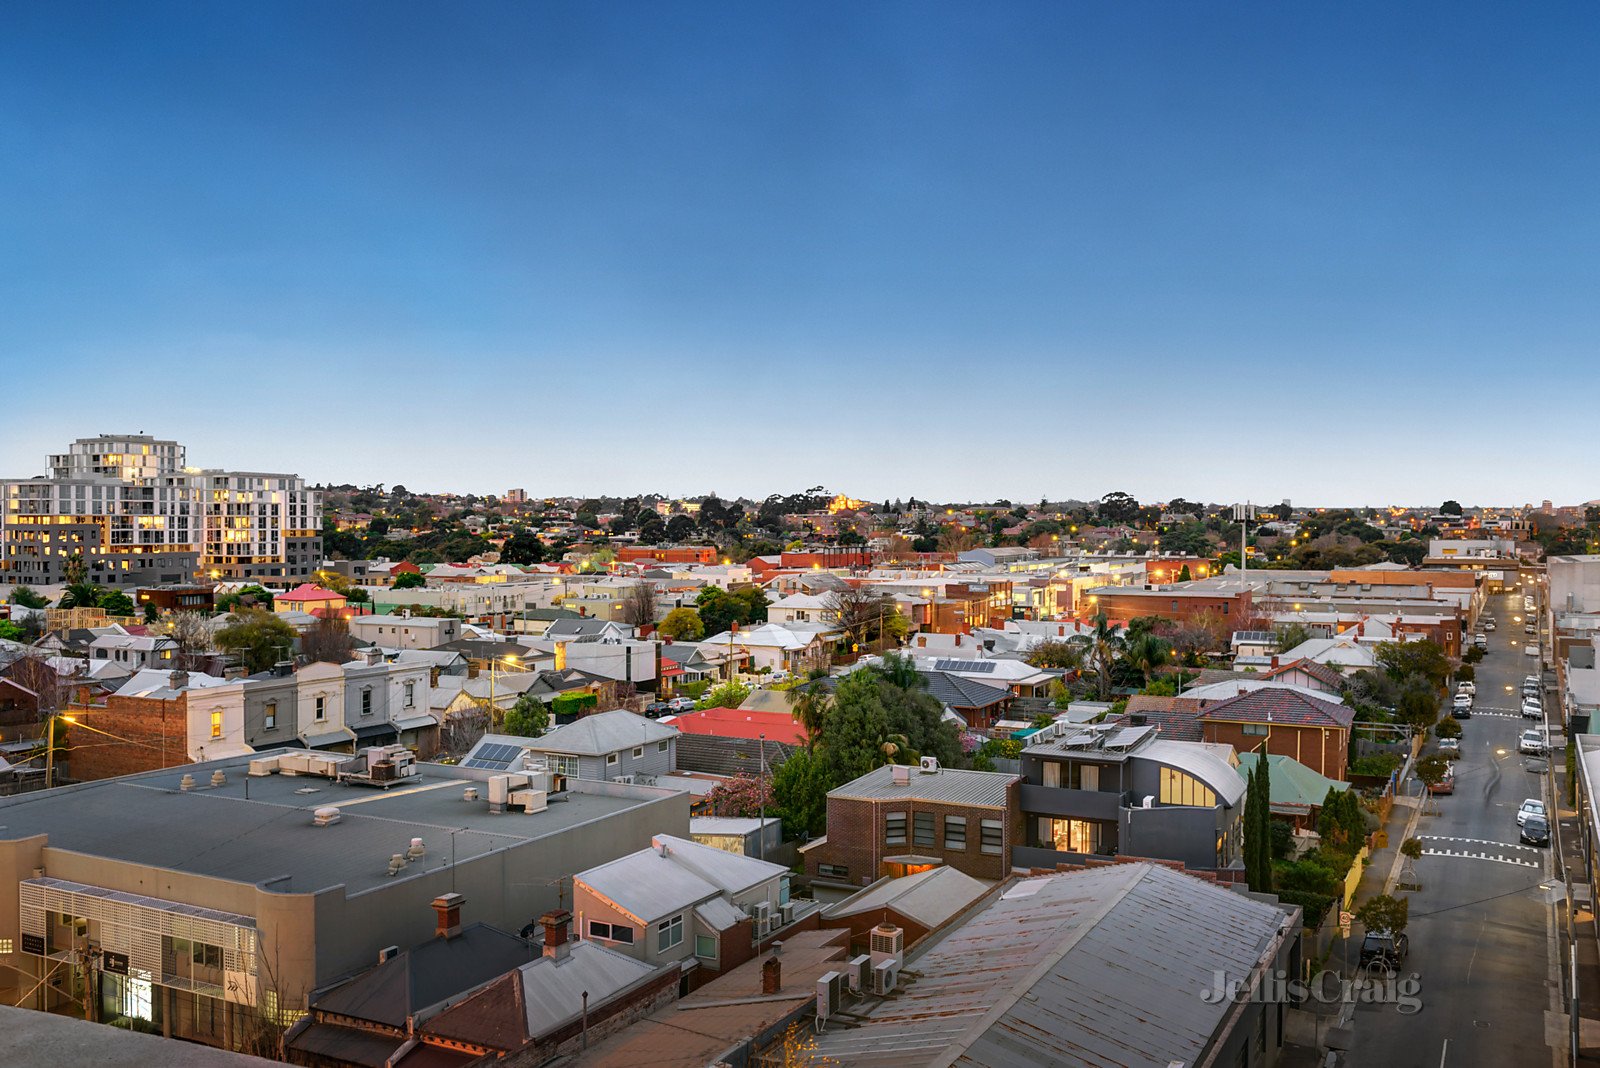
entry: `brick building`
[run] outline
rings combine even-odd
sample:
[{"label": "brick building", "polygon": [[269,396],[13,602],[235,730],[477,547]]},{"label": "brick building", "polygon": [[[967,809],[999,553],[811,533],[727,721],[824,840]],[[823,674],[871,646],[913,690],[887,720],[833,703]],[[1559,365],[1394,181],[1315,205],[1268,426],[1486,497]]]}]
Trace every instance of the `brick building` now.
[{"label": "brick building", "polygon": [[1230,744],[1240,753],[1263,750],[1272,755],[1289,757],[1334,781],[1346,780],[1348,745],[1355,710],[1342,704],[1336,695],[1318,696],[1306,691],[1284,686],[1270,686],[1257,689],[1207,707],[1197,715],[1205,742]]},{"label": "brick building", "polygon": [[867,885],[884,876],[902,876],[946,864],[978,879],[999,880],[1009,872],[1012,848],[1022,840],[1017,775],[943,768],[929,757],[921,767],[886,764],[827,794],[828,835],[802,848],[806,872],[812,879],[858,886]]},{"label": "brick building", "polygon": [[1109,620],[1124,621],[1150,616],[1173,620],[1186,620],[1204,614],[1216,614],[1229,624],[1240,625],[1253,615],[1252,591],[1207,589],[1152,585],[1143,587],[1098,587],[1080,601],[1080,610],[1090,617],[1103,612]]},{"label": "brick building", "polygon": [[650,562],[688,564],[709,564],[717,562],[718,551],[715,546],[685,546],[665,547],[643,546],[625,546],[617,549],[616,560],[621,563]]}]

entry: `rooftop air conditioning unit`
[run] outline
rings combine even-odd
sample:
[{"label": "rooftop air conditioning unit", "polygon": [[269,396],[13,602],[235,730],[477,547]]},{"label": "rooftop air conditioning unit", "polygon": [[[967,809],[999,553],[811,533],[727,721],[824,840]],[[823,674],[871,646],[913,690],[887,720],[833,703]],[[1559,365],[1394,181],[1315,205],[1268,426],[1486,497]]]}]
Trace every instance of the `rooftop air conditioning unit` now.
[{"label": "rooftop air conditioning unit", "polygon": [[339,808],[332,806],[325,806],[314,809],[314,825],[320,827],[329,826],[340,821],[341,816]]},{"label": "rooftop air conditioning unit", "polygon": [[780,906],[779,913],[783,926],[793,922],[794,914],[794,905],[791,903],[787,903]]},{"label": "rooftop air conditioning unit", "polygon": [[904,786],[909,785],[910,779],[910,770],[907,766],[901,765],[892,765],[891,769],[892,783],[897,786]]},{"label": "rooftop air conditioning unit", "polygon": [[873,993],[880,996],[887,996],[895,990],[897,983],[899,969],[898,962],[891,959],[882,961],[873,967]]},{"label": "rooftop air conditioning unit", "polygon": [[862,954],[849,961],[849,989],[858,996],[864,995],[870,988],[872,982],[871,965],[871,957],[866,954]]},{"label": "rooftop air conditioning unit", "polygon": [[837,1014],[841,1010],[842,995],[845,977],[837,971],[829,971],[821,976],[817,983],[817,1016],[819,1020],[825,1020]]},{"label": "rooftop air conditioning unit", "polygon": [[621,784],[630,785],[634,784],[635,778],[631,773],[627,775],[617,775],[612,781]]},{"label": "rooftop air conditioning unit", "polygon": [[932,774],[939,772],[939,766],[937,758],[932,756],[924,756],[920,758],[920,771],[924,774]]},{"label": "rooftop air conditioning unit", "polygon": [[759,934],[765,934],[771,922],[771,907],[768,901],[760,901],[752,904],[750,914]]},{"label": "rooftop air conditioning unit", "polygon": [[904,961],[904,930],[893,924],[881,924],[874,927],[870,933],[869,942],[869,950],[874,968],[886,961],[893,961],[897,967]]}]

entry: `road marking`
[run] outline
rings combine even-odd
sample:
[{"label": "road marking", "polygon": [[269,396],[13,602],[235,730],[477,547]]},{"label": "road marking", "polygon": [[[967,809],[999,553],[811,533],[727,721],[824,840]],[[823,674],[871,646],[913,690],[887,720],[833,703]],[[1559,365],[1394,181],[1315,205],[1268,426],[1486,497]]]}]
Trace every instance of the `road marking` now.
[{"label": "road marking", "polygon": [[1440,1068],[1444,1068],[1448,1051],[1449,1040],[1445,1038],[1441,1051]]},{"label": "road marking", "polygon": [[1481,852],[1477,853],[1462,851],[1424,849],[1421,855],[1480,860],[1538,869],[1543,866],[1538,863],[1513,857],[1491,856]]},{"label": "road marking", "polygon": [[1521,849],[1539,854],[1543,852],[1535,847],[1523,845],[1490,840],[1452,836],[1417,836],[1425,841],[1467,842],[1504,848]]}]

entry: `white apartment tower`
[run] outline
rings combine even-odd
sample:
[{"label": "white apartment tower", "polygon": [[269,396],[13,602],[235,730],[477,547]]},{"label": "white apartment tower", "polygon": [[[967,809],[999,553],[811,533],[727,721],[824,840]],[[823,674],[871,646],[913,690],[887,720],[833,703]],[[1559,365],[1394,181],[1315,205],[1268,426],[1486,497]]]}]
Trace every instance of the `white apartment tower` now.
[{"label": "white apartment tower", "polygon": [[49,476],[0,481],[0,582],[49,585],[66,581],[68,561],[80,555],[89,581],[103,586],[126,587],[191,580],[197,577],[247,579],[269,585],[292,585],[309,575],[321,557],[318,496],[295,475],[201,470],[187,466],[184,446],[143,435],[103,435],[74,441],[66,453],[51,456]]}]

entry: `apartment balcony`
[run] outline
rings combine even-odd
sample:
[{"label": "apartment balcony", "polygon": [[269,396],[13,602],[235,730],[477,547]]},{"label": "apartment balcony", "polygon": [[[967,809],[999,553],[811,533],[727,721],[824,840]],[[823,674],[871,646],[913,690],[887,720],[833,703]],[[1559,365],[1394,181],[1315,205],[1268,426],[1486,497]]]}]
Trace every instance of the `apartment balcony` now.
[{"label": "apartment balcony", "polygon": [[1020,807],[1027,816],[1045,816],[1114,822],[1123,804],[1124,794],[1120,792],[1049,787],[1024,783],[1020,788]]}]

